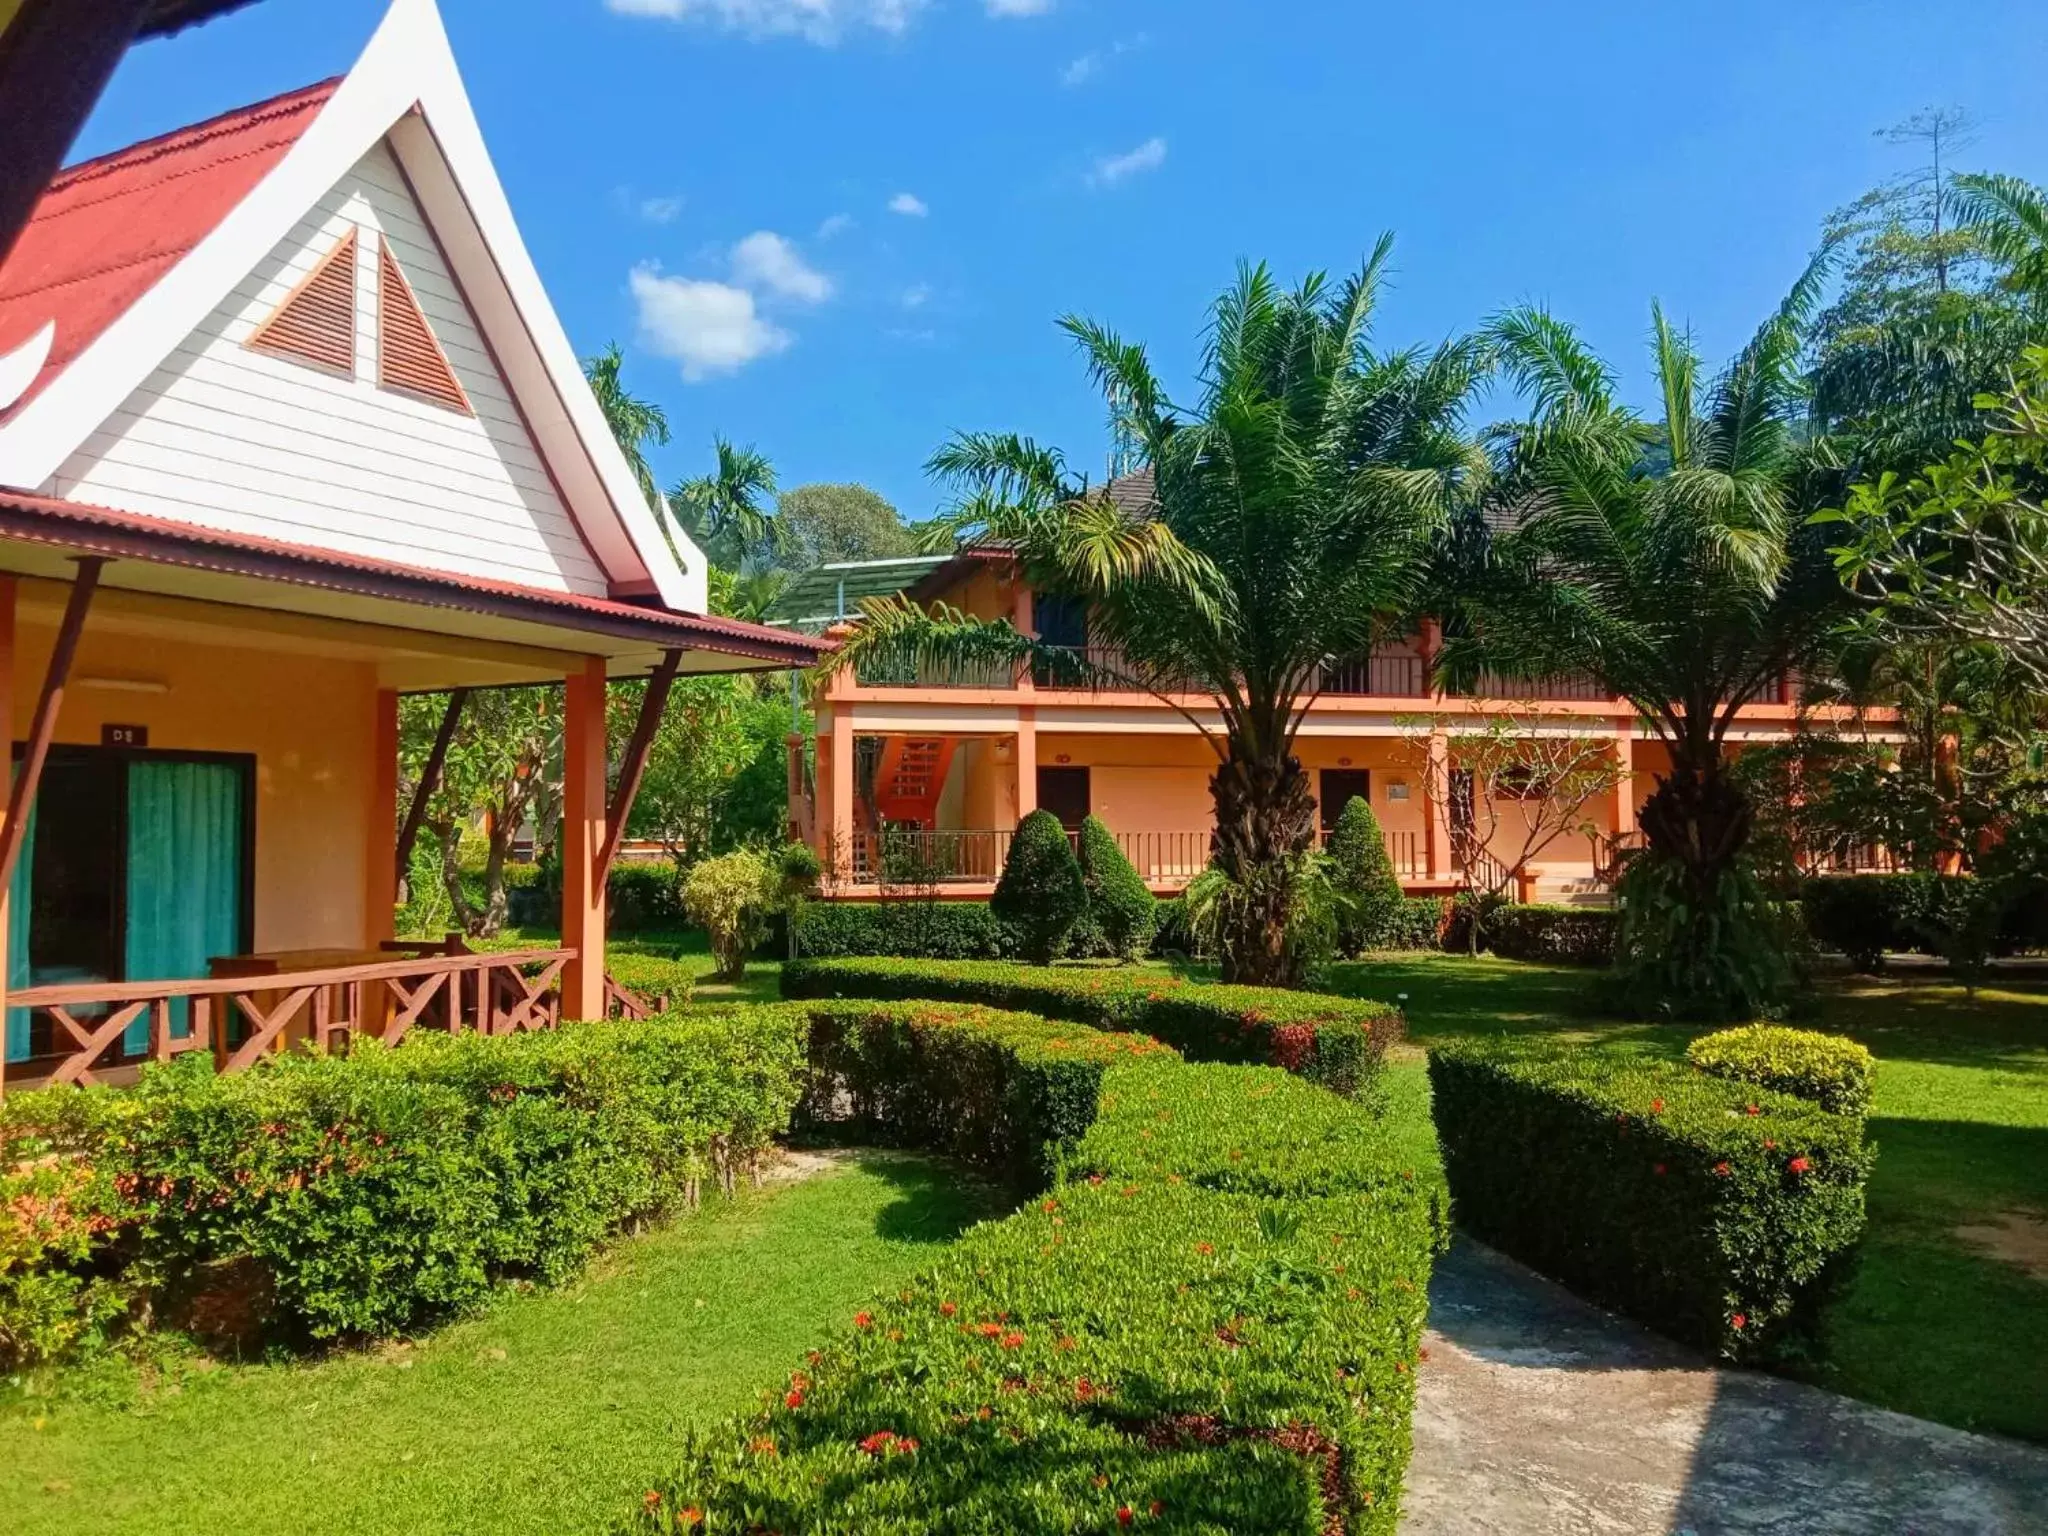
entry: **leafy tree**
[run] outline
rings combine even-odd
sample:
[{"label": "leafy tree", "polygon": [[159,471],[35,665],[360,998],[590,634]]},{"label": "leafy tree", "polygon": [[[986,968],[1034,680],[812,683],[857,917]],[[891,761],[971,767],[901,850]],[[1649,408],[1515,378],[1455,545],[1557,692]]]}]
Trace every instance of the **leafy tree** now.
[{"label": "leafy tree", "polygon": [[1091,814],[1083,820],[1078,839],[1078,855],[1086,892],[1086,921],[1112,955],[1127,963],[1144,957],[1157,926],[1157,901],[1150,889],[1122,851],[1109,827]]},{"label": "leafy tree", "polygon": [[2044,511],[2043,491],[2048,485],[2048,346],[2026,351],[2013,390],[1997,403],[1993,430],[1910,479],[1888,472],[1853,488],[1844,507],[1819,515],[1837,541],[1833,552],[1844,574],[1875,607],[1890,640],[1938,638],[1993,646],[2037,687],[2048,686],[2048,511]]},{"label": "leafy tree", "polygon": [[[454,919],[472,936],[491,936],[504,927],[508,898],[504,871],[520,829],[533,824],[543,847],[551,842],[559,823],[562,752],[562,706],[559,688],[478,689],[468,696],[435,793],[429,798],[422,828],[439,846],[440,872]],[[400,803],[409,804],[443,719],[447,695],[419,695],[401,700]],[[482,842],[482,860],[474,865],[465,855],[465,840],[473,836]]]},{"label": "leafy tree", "polygon": [[896,661],[1034,663],[1050,674],[1088,669],[1171,702],[1190,687],[1213,696],[1221,728],[1189,716],[1215,754],[1216,870],[1231,892],[1219,903],[1223,972],[1231,980],[1281,984],[1299,979],[1305,960],[1290,944],[1314,842],[1315,801],[1292,744],[1327,660],[1359,654],[1405,623],[1423,586],[1433,536],[1486,464],[1462,431],[1465,407],[1483,367],[1479,347],[1467,342],[1383,354],[1369,345],[1372,314],[1392,245],[1384,238],[1360,272],[1339,283],[1318,274],[1285,292],[1264,267],[1246,267],[1213,307],[1195,403],[1176,407],[1143,348],[1084,318],[1063,320],[1109,403],[1114,431],[1150,472],[1100,489],[1072,472],[1058,451],[1012,435],[962,434],[933,457],[931,469],[962,492],[949,526],[1013,549],[1034,589],[1088,606],[1091,640],[1108,649],[1093,664],[1022,638],[1006,621],[984,622],[899,601],[867,604],[867,622],[833,664],[878,654]]},{"label": "leafy tree", "polygon": [[904,525],[895,506],[863,485],[821,483],[796,487],[780,495],[775,519],[785,532],[777,561],[791,572],[807,570],[823,564],[905,557],[919,553],[919,537]]},{"label": "leafy tree", "polygon": [[1403,892],[1386,847],[1383,831],[1367,799],[1354,795],[1344,807],[1325,847],[1332,868],[1331,880],[1341,898],[1342,911],[1339,920],[1339,943],[1343,953],[1354,955],[1380,944],[1401,907]]},{"label": "leafy tree", "polygon": [[1086,912],[1088,899],[1081,868],[1063,825],[1051,812],[1034,811],[1020,822],[1012,838],[1008,857],[990,904],[997,919],[1013,934],[1018,951],[1032,964],[1048,965],[1063,952],[1069,937]]},{"label": "leafy tree", "polygon": [[[1807,518],[1813,486],[1797,435],[1802,330],[1821,275],[1810,269],[1782,308],[1723,373],[1709,381],[1690,342],[1655,311],[1653,356],[1662,417],[1647,422],[1616,399],[1613,372],[1564,324],[1538,309],[1509,312],[1489,328],[1503,368],[1534,400],[1530,421],[1500,436],[1499,535],[1479,527],[1459,549],[1461,601],[1442,660],[1452,682],[1472,686],[1484,668],[1518,679],[1586,673],[1632,704],[1668,751],[1670,764],[1639,816],[1649,851],[1632,860],[1620,886],[1623,916],[1619,960],[1645,1004],[1693,1013],[1741,1013],[1775,1001],[1792,979],[1772,914],[1742,862],[1755,812],[1727,771],[1725,740],[1741,703],[1789,672],[1811,671],[1829,649],[1846,597]],[[1655,439],[1664,451],[1653,465],[1644,450]]]},{"label": "leafy tree", "polygon": [[1954,174],[1954,155],[1969,142],[1969,122],[1953,109],[1918,113],[1882,136],[1924,148],[1926,160],[1829,218],[1826,242],[1846,253],[1844,277],[1836,300],[1817,316],[1812,333],[1812,415],[1817,428],[1837,438],[1840,451],[1863,473],[1916,466],[1941,453],[1956,437],[1978,434],[1984,424],[1976,396],[2002,386],[2022,347],[2042,334],[2037,310],[2009,281],[2016,252],[2002,248],[1988,221],[1969,212],[1974,201],[1988,213],[1991,203],[1967,189],[1984,179]]}]

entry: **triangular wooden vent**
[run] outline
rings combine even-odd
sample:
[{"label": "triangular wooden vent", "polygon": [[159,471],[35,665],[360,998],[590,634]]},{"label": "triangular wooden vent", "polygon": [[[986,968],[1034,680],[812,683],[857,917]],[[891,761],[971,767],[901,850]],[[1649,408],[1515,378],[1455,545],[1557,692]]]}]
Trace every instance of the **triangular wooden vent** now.
[{"label": "triangular wooden vent", "polygon": [[468,414],[474,412],[397,262],[387,241],[379,246],[379,384],[407,392]]},{"label": "triangular wooden vent", "polygon": [[352,227],[260,326],[247,342],[251,348],[353,376],[355,357],[357,231]]}]

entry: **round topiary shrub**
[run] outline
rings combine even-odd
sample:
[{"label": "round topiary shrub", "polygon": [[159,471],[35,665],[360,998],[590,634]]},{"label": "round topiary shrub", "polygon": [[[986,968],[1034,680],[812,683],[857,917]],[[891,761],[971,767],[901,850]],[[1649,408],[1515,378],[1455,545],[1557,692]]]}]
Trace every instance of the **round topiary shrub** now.
[{"label": "round topiary shrub", "polygon": [[1325,847],[1332,864],[1332,883],[1342,899],[1343,910],[1339,920],[1339,946],[1347,956],[1385,945],[1395,930],[1403,903],[1403,892],[1392,865],[1380,825],[1366,798],[1354,796],[1344,807]]},{"label": "round topiary shrub", "polygon": [[1745,1082],[1815,1102],[1828,1111],[1860,1117],[1867,1114],[1872,1099],[1875,1063],[1868,1049],[1847,1037],[1777,1026],[1745,1026],[1695,1038],[1686,1052],[1689,1065],[1708,1075]]},{"label": "round topiary shrub", "polygon": [[1006,864],[990,904],[997,918],[1010,933],[1015,950],[1030,963],[1047,966],[1062,953],[1073,930],[1087,912],[1087,894],[1081,867],[1062,823],[1049,812],[1035,811],[1023,819],[1013,836]]},{"label": "round topiary shrub", "polygon": [[1141,876],[1123,853],[1110,829],[1099,819],[1091,815],[1083,821],[1079,836],[1079,857],[1087,899],[1087,922],[1098,933],[1103,949],[1126,964],[1145,956],[1157,926],[1157,901]]}]

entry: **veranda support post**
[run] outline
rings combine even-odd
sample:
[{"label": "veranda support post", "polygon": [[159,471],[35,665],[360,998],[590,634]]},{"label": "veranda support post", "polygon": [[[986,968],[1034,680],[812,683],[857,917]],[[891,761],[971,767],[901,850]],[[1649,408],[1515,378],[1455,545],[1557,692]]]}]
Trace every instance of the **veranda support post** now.
[{"label": "veranda support post", "polygon": [[[0,721],[6,722],[8,738],[12,735],[17,580],[12,575],[0,577]],[[9,954],[8,926],[12,915],[8,910],[8,888],[0,884],[0,957]],[[0,1098],[5,1094],[6,1052],[4,1025],[0,1025]],[[7,966],[0,962],[0,1019],[4,1019],[9,975]],[[0,819],[7,815],[4,804],[0,804]]]},{"label": "veranda support post", "polygon": [[563,802],[560,834],[562,859],[562,944],[575,952],[563,973],[562,1014],[565,1019],[598,1020],[606,1016],[605,975],[606,906],[604,885],[599,876],[607,812],[606,663],[603,657],[589,657],[566,677],[563,741],[564,759]]}]

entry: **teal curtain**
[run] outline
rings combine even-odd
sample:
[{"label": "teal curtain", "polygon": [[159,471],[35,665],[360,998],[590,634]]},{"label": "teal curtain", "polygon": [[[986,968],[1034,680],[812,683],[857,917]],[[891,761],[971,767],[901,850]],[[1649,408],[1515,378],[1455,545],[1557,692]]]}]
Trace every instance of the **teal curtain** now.
[{"label": "teal curtain", "polygon": [[[36,817],[33,805],[29,812],[24,838],[7,891],[7,984],[10,991],[24,989],[32,984],[30,965],[31,873],[35,851]],[[7,1009],[5,1036],[5,1059],[10,1062],[26,1060],[30,1053],[30,1015],[27,1009]]]},{"label": "teal curtain", "polygon": [[[243,774],[230,764],[142,760],[130,762],[128,784],[129,824],[125,974],[128,981],[205,978],[211,958],[235,953],[241,946]],[[148,1049],[147,1020],[132,1026],[123,1039],[131,1055]],[[189,1033],[189,1007],[182,999],[174,1007],[172,1026],[175,1034]]]}]

